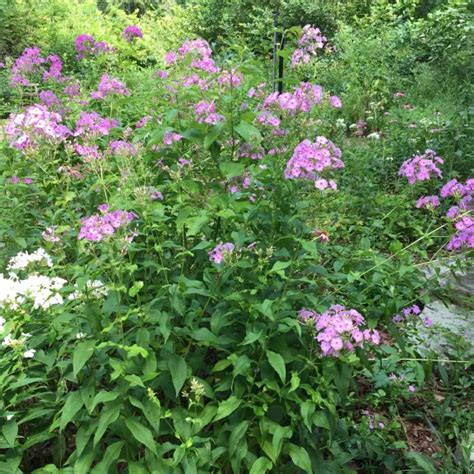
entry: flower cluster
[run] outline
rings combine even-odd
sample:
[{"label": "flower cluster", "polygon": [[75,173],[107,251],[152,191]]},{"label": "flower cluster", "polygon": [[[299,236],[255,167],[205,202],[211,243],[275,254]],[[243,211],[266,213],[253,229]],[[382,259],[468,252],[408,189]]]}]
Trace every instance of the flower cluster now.
[{"label": "flower cluster", "polygon": [[99,299],[106,297],[108,295],[109,291],[106,285],[102,281],[98,280],[88,280],[82,290],[79,289],[77,284],[74,285],[75,291],[68,295],[68,300],[75,300],[79,299],[83,297]]},{"label": "flower cluster", "polygon": [[411,158],[405,161],[398,172],[399,176],[405,176],[407,179],[409,184],[412,185],[419,181],[423,181],[430,180],[432,176],[442,177],[442,173],[436,164],[442,164],[445,162],[432,150],[426,150],[423,155],[415,155]]},{"label": "flower cluster", "polygon": [[143,38],[143,33],[142,31],[138,26],[134,25],[128,25],[124,30],[122,34],[123,38],[128,42],[131,42],[137,38]]},{"label": "flower cluster", "polygon": [[431,196],[423,196],[417,200],[416,204],[416,208],[422,208],[433,209],[439,206],[440,205],[440,201],[438,197],[439,196],[433,195]]},{"label": "flower cluster", "polygon": [[291,115],[295,115],[299,112],[307,113],[316,105],[320,103],[323,97],[323,88],[319,85],[314,85],[307,82],[303,82],[298,86],[293,88],[293,92],[286,92],[282,93],[274,92],[265,99],[263,103],[263,109],[271,107],[286,111]]},{"label": "flower cluster", "polygon": [[52,258],[41,248],[32,253],[21,252],[10,259],[7,268],[10,277],[6,278],[0,273],[0,307],[7,307],[14,310],[31,301],[34,309],[46,309],[55,304],[63,304],[63,298],[58,292],[67,282],[63,278],[45,276],[37,273],[32,273],[22,280],[17,274],[18,271],[26,271],[33,264],[40,266],[53,267]]},{"label": "flower cluster", "polygon": [[[421,315],[421,310],[419,306],[415,304],[402,310],[401,314],[397,314],[393,316],[392,321],[398,324],[404,321],[411,319],[410,317],[417,316]],[[428,327],[432,326],[433,322],[428,316],[423,319],[424,324]]]},{"label": "flower cluster", "polygon": [[110,130],[118,126],[118,121],[114,119],[103,118],[96,112],[82,112],[76,122],[76,129],[74,135],[77,136],[87,136],[91,137],[106,136],[110,134]]},{"label": "flower cluster", "polygon": [[241,83],[243,79],[243,75],[235,70],[234,68],[229,71],[225,70],[221,72],[218,78],[217,77],[217,82],[221,85],[232,87],[238,87]]},{"label": "flower cluster", "polygon": [[[11,74],[11,82],[12,86],[30,86],[34,75],[41,74],[44,82],[48,81],[49,79],[62,80],[61,74],[62,68],[62,64],[60,58],[55,55],[51,55],[44,58],[42,57],[40,48],[36,47],[31,47],[25,49],[20,57],[18,57],[12,67]],[[49,63],[49,69],[47,66]]]},{"label": "flower cluster", "polygon": [[119,156],[136,156],[138,151],[136,147],[132,144],[128,142],[121,140],[110,141],[109,148],[109,152],[114,155]]},{"label": "flower cluster", "polygon": [[11,115],[5,128],[5,132],[10,138],[10,143],[12,147],[22,150],[35,147],[42,141],[48,141],[54,143],[59,143],[64,141],[72,133],[67,127],[61,124],[62,118],[60,114],[49,111],[44,105],[36,104],[26,108],[23,113],[15,114]]},{"label": "flower cluster", "polygon": [[99,151],[98,145],[83,145],[75,142],[74,147],[74,151],[86,162],[91,162],[103,158]]},{"label": "flower cluster", "polygon": [[171,145],[176,142],[180,141],[182,138],[183,137],[179,134],[174,132],[167,132],[164,134],[163,143],[168,146]]},{"label": "flower cluster", "polygon": [[81,222],[82,226],[77,239],[85,239],[91,241],[101,241],[106,237],[114,234],[119,229],[125,227],[137,217],[134,213],[125,211],[118,209],[108,213],[109,207],[105,203],[97,208],[101,211],[101,215],[93,215],[82,219]]},{"label": "flower cluster", "polygon": [[474,217],[466,216],[457,221],[455,225],[456,231],[455,235],[451,239],[447,247],[448,250],[456,250],[464,247],[470,248],[474,248]]},{"label": "flower cluster", "polygon": [[102,53],[106,53],[113,52],[115,49],[103,41],[96,41],[91,35],[85,34],[81,34],[76,37],[75,42],[75,47],[77,55],[77,59],[79,60]]},{"label": "flower cluster", "polygon": [[353,351],[355,347],[363,347],[365,341],[378,345],[380,342],[380,336],[377,330],[361,329],[365,323],[365,319],[359,312],[354,309],[347,310],[343,305],[333,305],[325,312],[320,314],[312,310],[304,309],[300,310],[298,314],[299,319],[304,323],[314,325],[316,332],[315,339],[320,343],[321,353],[324,356],[339,356],[342,350],[346,350]]},{"label": "flower cluster", "polygon": [[208,252],[209,260],[216,264],[221,264],[229,256],[233,253],[235,247],[233,243],[227,242],[229,243],[220,243],[210,251]]},{"label": "flower cluster", "polygon": [[292,156],[286,165],[285,174],[285,179],[303,179],[315,181],[315,186],[319,189],[325,189],[329,187],[335,189],[336,185],[332,180],[328,181],[319,177],[319,173],[328,168],[333,169],[338,169],[345,166],[341,159],[341,150],[335,146],[332,142],[323,136],[319,136],[313,144],[310,140],[305,140],[297,145]]},{"label": "flower cluster", "polygon": [[61,103],[59,99],[53,91],[49,90],[44,90],[39,93],[39,98],[44,105],[49,108],[56,107],[61,105]]},{"label": "flower cluster", "polygon": [[325,36],[323,36],[318,28],[308,24],[304,26],[302,35],[298,42],[298,47],[293,53],[291,61],[291,67],[294,68],[299,65],[304,64],[308,64],[313,56],[317,54],[317,50],[323,48],[327,40]]},{"label": "flower cluster", "polygon": [[33,263],[41,264],[51,268],[53,264],[52,260],[49,254],[42,248],[38,248],[36,251],[30,254],[27,251],[18,253],[18,254],[10,259],[7,267],[7,271],[24,270]]},{"label": "flower cluster", "polygon": [[92,99],[99,100],[104,100],[107,96],[115,94],[116,95],[122,95],[127,96],[131,94],[124,83],[117,78],[111,78],[108,74],[104,74],[101,78],[98,88],[98,90],[94,91],[90,95]]},{"label": "flower cluster", "polygon": [[197,122],[211,124],[215,124],[225,119],[223,115],[216,113],[215,102],[213,101],[209,102],[201,101],[195,105],[195,113]]},{"label": "flower cluster", "polygon": [[15,175],[11,177],[10,177],[8,181],[12,184],[17,184],[21,183],[24,184],[29,185],[33,183],[33,181],[31,178],[27,177],[23,178],[19,178],[19,177]]},{"label": "flower cluster", "polygon": [[193,58],[191,63],[191,67],[210,73],[214,73],[219,72],[219,69],[212,58],[212,51],[207,41],[200,39],[196,39],[194,40],[186,40],[178,50],[178,53],[172,52],[166,53],[164,59],[166,64],[169,66],[181,60],[184,60],[190,54]]}]

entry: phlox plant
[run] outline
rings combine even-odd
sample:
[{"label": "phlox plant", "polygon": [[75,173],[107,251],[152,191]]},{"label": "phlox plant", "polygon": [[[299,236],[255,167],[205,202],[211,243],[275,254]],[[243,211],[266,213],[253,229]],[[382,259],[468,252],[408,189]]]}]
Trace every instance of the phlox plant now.
[{"label": "phlox plant", "polygon": [[[349,235],[334,218],[341,188],[348,185],[344,147],[329,136],[331,121],[344,105],[335,92],[303,79],[295,66],[284,93],[273,92],[267,76],[251,62],[231,63],[215,56],[206,40],[192,38],[165,54],[159,69],[139,71],[134,79],[103,57],[121,53],[83,35],[76,42],[80,74],[70,77],[50,94],[34,97],[32,104],[13,113],[6,124],[1,167],[4,188],[0,283],[1,335],[0,381],[1,467],[12,472],[43,472],[169,472],[340,472],[362,457],[345,441],[355,427],[352,398],[357,379],[381,357],[383,322],[414,301],[424,283],[405,247],[397,239],[390,244],[390,258],[367,237],[348,247]],[[316,28],[304,28],[303,54],[313,54],[320,46],[309,46],[309,41],[325,42]],[[146,40],[146,33],[129,28],[124,43],[131,48]],[[388,455],[381,449],[376,461],[382,464]]]}]

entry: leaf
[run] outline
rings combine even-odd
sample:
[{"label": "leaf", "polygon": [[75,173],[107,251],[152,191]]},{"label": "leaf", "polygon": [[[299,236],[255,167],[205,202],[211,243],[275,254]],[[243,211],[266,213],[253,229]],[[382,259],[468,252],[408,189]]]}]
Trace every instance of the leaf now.
[{"label": "leaf", "polygon": [[286,375],[286,370],[285,363],[281,355],[275,352],[268,350],[266,352],[268,360],[273,369],[276,371],[283,383],[285,383]]},{"label": "leaf", "polygon": [[219,136],[223,129],[225,125],[225,123],[221,122],[212,127],[211,131],[205,136],[203,145],[206,150],[212,145]]},{"label": "leaf", "polygon": [[307,474],[312,474],[313,472],[311,460],[305,448],[297,446],[293,444],[289,444],[289,453],[293,463],[298,467],[304,470]]},{"label": "leaf", "polygon": [[278,261],[276,262],[275,262],[271,270],[270,269],[270,273],[280,272],[282,270],[288,267],[292,264],[292,261],[288,261],[286,262],[282,261]]},{"label": "leaf", "polygon": [[130,297],[132,297],[136,296],[144,285],[144,282],[142,281],[135,281],[133,285],[129,290],[128,293]]},{"label": "leaf", "polygon": [[108,474],[110,468],[113,462],[119,459],[122,448],[125,443],[124,441],[118,441],[108,446],[101,461],[92,469],[91,474]]},{"label": "leaf", "polygon": [[246,433],[249,426],[250,422],[246,420],[244,420],[237,425],[232,431],[229,438],[229,455],[232,457],[235,452],[239,450],[240,441]]},{"label": "leaf", "polygon": [[62,410],[60,423],[58,428],[62,431],[66,426],[74,417],[77,413],[82,407],[84,403],[82,399],[80,391],[76,391],[69,394],[67,399]]},{"label": "leaf", "polygon": [[219,163],[219,167],[223,175],[224,175],[228,178],[236,177],[242,175],[245,169],[245,165],[242,163],[234,162],[230,161],[227,161]]},{"label": "leaf", "polygon": [[95,396],[91,404],[90,411],[91,413],[99,403],[106,403],[106,402],[115,400],[119,395],[119,393],[117,392],[110,392],[102,390],[98,393]]},{"label": "leaf", "polygon": [[73,373],[75,378],[79,372],[88,360],[90,359],[94,352],[95,342],[93,341],[85,341],[78,344],[75,348],[73,354]]},{"label": "leaf", "polygon": [[136,440],[147,447],[151,451],[156,455],[157,455],[156,443],[153,437],[151,430],[139,422],[131,418],[127,418],[125,421],[126,426],[130,431]]},{"label": "leaf", "polygon": [[186,379],[187,375],[187,366],[184,358],[174,353],[168,360],[168,367],[170,371],[171,377],[175,389],[176,395],[177,397]]},{"label": "leaf", "polygon": [[2,433],[6,441],[10,448],[13,448],[15,443],[15,439],[16,439],[18,432],[18,426],[16,422],[12,420],[10,420],[2,426]]},{"label": "leaf", "polygon": [[93,444],[95,447],[102,437],[109,426],[116,421],[120,414],[122,404],[114,402],[104,407],[104,408],[101,412],[97,429],[94,436]]},{"label": "leaf", "polygon": [[235,125],[235,130],[245,141],[249,143],[260,142],[262,139],[262,137],[259,130],[248,122],[242,120],[236,127]]},{"label": "leaf", "polygon": [[428,458],[415,451],[410,451],[404,455],[406,458],[412,460],[421,468],[422,468],[423,472],[429,474],[435,474],[437,471],[433,465],[429,460]]},{"label": "leaf", "polygon": [[278,426],[275,430],[272,440],[272,447],[275,457],[278,458],[283,444],[283,440],[286,438],[291,438],[292,434],[291,428],[289,427]]},{"label": "leaf", "polygon": [[238,408],[243,401],[233,395],[228,399],[223,401],[219,404],[216,416],[214,419],[214,422],[224,418],[228,416]]},{"label": "leaf", "polygon": [[249,472],[249,474],[263,474],[273,467],[272,463],[268,458],[264,457],[260,457],[253,463],[251,468]]}]

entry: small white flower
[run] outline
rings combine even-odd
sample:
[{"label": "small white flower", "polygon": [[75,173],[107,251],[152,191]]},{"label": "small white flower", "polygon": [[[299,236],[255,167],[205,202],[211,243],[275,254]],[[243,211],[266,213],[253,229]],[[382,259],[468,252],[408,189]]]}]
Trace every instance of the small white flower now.
[{"label": "small white flower", "polygon": [[10,414],[6,416],[6,420],[8,421],[12,420],[14,416],[13,414]]},{"label": "small white flower", "polygon": [[381,136],[380,133],[376,132],[373,132],[368,135],[367,134],[367,138],[371,139],[380,140]]},{"label": "small white flower", "polygon": [[23,355],[24,358],[33,358],[36,352],[36,350],[34,349],[30,349],[26,351],[25,351]]},{"label": "small white flower", "polygon": [[81,339],[85,337],[85,334],[81,332],[79,332],[76,334],[76,338],[79,339]]}]

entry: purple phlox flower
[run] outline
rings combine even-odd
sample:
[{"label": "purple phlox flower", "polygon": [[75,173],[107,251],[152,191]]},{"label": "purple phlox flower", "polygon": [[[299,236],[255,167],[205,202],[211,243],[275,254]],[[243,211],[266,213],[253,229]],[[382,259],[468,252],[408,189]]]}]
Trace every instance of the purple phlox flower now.
[{"label": "purple phlox flower", "polygon": [[94,161],[102,158],[97,145],[83,145],[75,142],[74,147],[75,152],[86,162]]},{"label": "purple phlox flower", "polygon": [[226,243],[220,243],[210,251],[208,252],[209,260],[216,264],[221,264],[229,256],[233,253],[235,247],[233,243],[228,242]]},{"label": "purple phlox flower", "polygon": [[447,246],[447,250],[458,250],[464,247],[469,248],[474,248],[474,218],[469,216],[465,216],[458,220],[459,221],[455,224],[456,232],[451,239]]},{"label": "purple phlox flower", "polygon": [[250,158],[253,160],[259,160],[263,158],[264,154],[264,149],[260,146],[255,147],[255,146],[249,143],[246,143],[239,147],[239,149],[236,155],[240,158]]},{"label": "purple phlox flower", "polygon": [[351,351],[356,347],[362,347],[366,341],[376,345],[380,343],[380,336],[378,331],[366,329],[362,331],[361,327],[365,322],[364,317],[357,311],[353,309],[347,310],[344,306],[338,305],[333,305],[325,312],[320,314],[311,310],[304,309],[299,312],[299,317],[304,323],[309,321],[313,323],[317,332],[316,339],[320,344],[321,352],[322,356],[338,356],[343,349]]},{"label": "purple phlox flower", "polygon": [[304,26],[302,35],[298,42],[298,46],[293,53],[291,61],[291,67],[294,68],[300,65],[309,63],[311,57],[316,55],[318,49],[322,49],[327,41],[326,37],[322,35],[320,29],[308,24]]},{"label": "purple phlox flower", "polygon": [[75,42],[75,46],[77,54],[77,59],[80,60],[88,57],[97,55],[101,53],[107,53],[115,51],[115,49],[103,41],[96,41],[91,35],[85,34],[81,34],[76,37]]},{"label": "purple phlox flower", "polygon": [[416,204],[416,208],[422,208],[433,209],[439,206],[440,202],[438,196],[434,195],[430,196],[423,196],[417,200]]},{"label": "purple phlox flower", "polygon": [[405,161],[398,172],[399,176],[405,176],[407,179],[409,184],[412,185],[419,181],[423,181],[430,180],[432,176],[442,177],[442,172],[436,165],[441,164],[445,162],[431,150],[426,150],[423,155],[415,155],[411,158]]},{"label": "purple phlox flower", "polygon": [[134,213],[125,211],[118,209],[111,212],[106,212],[106,208],[104,206],[101,215],[93,215],[82,219],[81,222],[82,226],[79,233],[78,238],[79,240],[84,239],[91,241],[101,241],[107,236],[113,235],[118,229],[125,227],[137,217]]},{"label": "purple phlox flower", "polygon": [[441,197],[444,198],[451,196],[457,197],[458,199],[473,191],[469,189],[469,184],[464,185],[458,182],[457,179],[452,179],[445,184],[441,189],[440,194]]},{"label": "purple phlox flower", "polygon": [[340,108],[342,107],[342,103],[341,99],[337,96],[330,96],[329,98],[329,102],[332,107],[336,108]]},{"label": "purple phlox flower", "polygon": [[410,384],[409,386],[408,384],[408,391],[412,393],[416,392],[416,388],[415,386]]},{"label": "purple phlox flower", "polygon": [[109,143],[108,152],[114,155],[121,156],[136,156],[138,152],[137,148],[132,144],[128,142],[121,140],[114,140]]},{"label": "purple phlox flower", "polygon": [[223,115],[216,113],[215,105],[214,101],[209,102],[201,101],[195,105],[195,113],[197,122],[211,124],[215,124],[225,119]]},{"label": "purple phlox flower", "polygon": [[102,136],[106,136],[110,134],[110,130],[118,126],[118,121],[115,119],[102,118],[97,112],[82,112],[76,122],[76,130],[74,134],[76,136],[83,136],[85,135],[95,137]]},{"label": "purple phlox flower", "polygon": [[341,159],[341,150],[325,137],[319,136],[314,143],[304,139],[295,149],[293,155],[287,163],[284,175],[286,179],[300,179],[311,180],[315,182],[315,186],[319,189],[325,189],[329,187],[333,189],[337,187],[333,180],[327,180],[320,178],[319,174],[326,169],[339,169],[345,166]]},{"label": "purple phlox flower", "polygon": [[79,95],[80,93],[80,84],[78,83],[71,83],[73,84],[66,85],[63,90],[63,93],[68,96],[71,97],[75,97]]},{"label": "purple phlox flower", "polygon": [[122,35],[124,39],[128,42],[131,42],[137,38],[143,38],[143,33],[141,29],[138,26],[134,25],[128,25],[124,30]]},{"label": "purple phlox flower", "polygon": [[221,85],[232,87],[238,87],[241,83],[243,79],[243,75],[234,69],[229,70],[231,71],[226,70],[222,71],[216,81]]},{"label": "purple phlox flower", "polygon": [[147,115],[143,117],[138,121],[136,122],[135,127],[136,129],[143,128],[148,123],[152,120],[152,116],[148,115]]},{"label": "purple phlox flower", "polygon": [[92,99],[99,100],[105,99],[108,95],[122,95],[127,96],[131,95],[124,83],[117,78],[111,78],[108,74],[104,74],[101,78],[98,88],[98,90],[92,92],[90,95]]},{"label": "purple phlox flower", "polygon": [[169,131],[164,134],[163,143],[168,146],[174,144],[172,143],[178,142],[182,140],[182,135],[181,135],[178,133],[173,132]]},{"label": "purple phlox flower", "polygon": [[62,119],[61,115],[55,112],[50,111],[43,105],[36,104],[27,107],[23,113],[12,114],[5,128],[6,135],[10,137],[10,143],[12,147],[22,150],[36,147],[42,141],[57,143],[63,142],[71,133],[69,129],[61,123]]},{"label": "purple phlox flower", "polygon": [[61,103],[59,99],[53,91],[49,90],[44,90],[39,93],[39,98],[44,105],[49,108],[53,107],[54,106],[61,106]]}]

